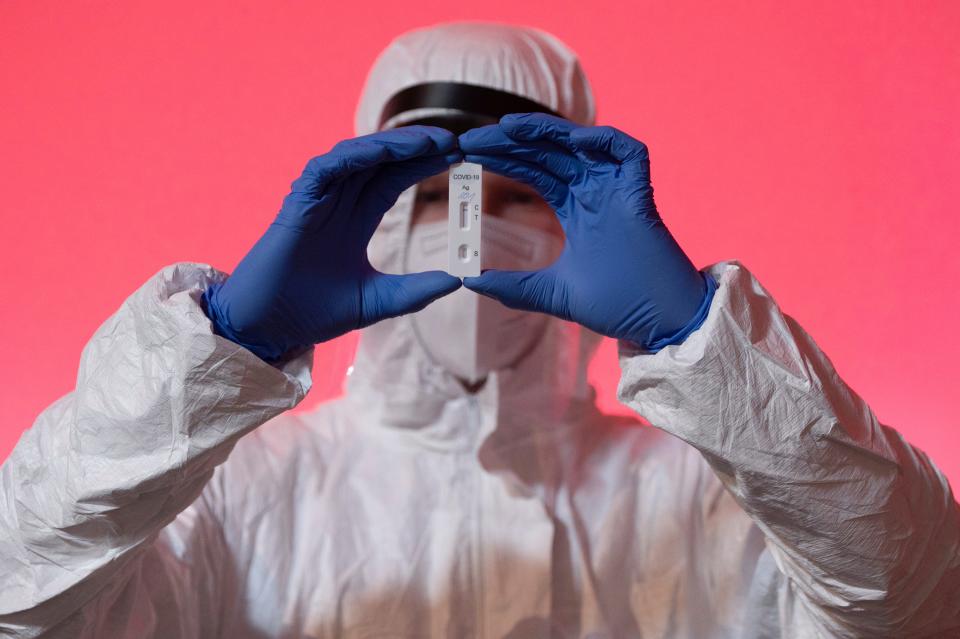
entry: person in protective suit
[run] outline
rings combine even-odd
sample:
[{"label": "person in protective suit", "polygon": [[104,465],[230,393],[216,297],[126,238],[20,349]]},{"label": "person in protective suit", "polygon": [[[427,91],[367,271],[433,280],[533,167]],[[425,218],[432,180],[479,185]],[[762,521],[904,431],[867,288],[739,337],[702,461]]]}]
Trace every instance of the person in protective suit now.
[{"label": "person in protective suit", "polygon": [[[76,389],[49,407],[23,436],[0,473],[0,636],[94,638],[436,637],[747,638],[960,636],[960,517],[947,482],[925,455],[884,424],[840,378],[823,352],[741,263],[731,261],[696,270],[670,235],[654,205],[646,147],[619,129],[595,125],[592,92],[573,53],[554,37],[534,29],[469,23],[430,27],[399,36],[375,62],[359,104],[355,137],[310,162],[268,230],[230,276],[204,264],[180,263],[161,269],[100,327],[83,351]],[[445,171],[463,159],[485,166],[484,274],[463,281],[445,274]],[[288,413],[310,389],[313,345],[358,328],[364,328],[344,396],[304,415]],[[602,334],[620,340],[619,399],[655,426],[599,413],[585,368]]]}]

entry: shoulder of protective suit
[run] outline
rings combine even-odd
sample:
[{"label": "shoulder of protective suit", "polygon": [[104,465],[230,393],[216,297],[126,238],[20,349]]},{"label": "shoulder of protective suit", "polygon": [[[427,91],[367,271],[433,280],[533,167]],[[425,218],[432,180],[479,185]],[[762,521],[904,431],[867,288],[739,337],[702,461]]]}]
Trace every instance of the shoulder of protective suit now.
[{"label": "shoulder of protective suit", "polygon": [[686,483],[707,486],[715,477],[699,451],[675,436],[652,425],[644,424],[632,415],[599,415],[589,427],[594,435],[593,442],[587,445],[588,456],[583,463],[599,467],[608,467],[612,465],[624,468],[623,473],[629,476],[661,476],[675,484]]},{"label": "shoulder of protective suit", "polygon": [[639,510],[656,509],[660,516],[670,517],[688,527],[695,526],[702,536],[701,542],[707,547],[715,543],[717,534],[728,534],[740,540],[753,526],[752,521],[740,507],[698,450],[679,438],[654,426],[643,424],[634,417],[626,416],[601,415],[591,424],[595,438],[577,476],[578,487],[588,495],[609,483],[612,476],[617,476],[619,496],[611,502],[621,506],[634,500]]},{"label": "shoulder of protective suit", "polygon": [[246,483],[267,485],[287,477],[309,474],[314,477],[321,474],[325,465],[340,446],[343,438],[349,436],[349,428],[339,419],[338,400],[324,403],[309,413],[297,413],[289,412],[279,415],[240,439],[225,465],[225,470],[230,479]]}]

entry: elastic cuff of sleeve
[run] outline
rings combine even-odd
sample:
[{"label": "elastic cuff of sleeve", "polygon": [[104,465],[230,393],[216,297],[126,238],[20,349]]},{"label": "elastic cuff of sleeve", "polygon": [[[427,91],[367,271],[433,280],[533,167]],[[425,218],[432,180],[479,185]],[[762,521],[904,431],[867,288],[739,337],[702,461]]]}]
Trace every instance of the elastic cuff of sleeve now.
[{"label": "elastic cuff of sleeve", "polygon": [[705,281],[707,289],[704,298],[695,315],[687,325],[673,334],[656,340],[648,345],[643,345],[644,350],[654,354],[667,346],[681,343],[701,326],[707,317],[718,285],[714,277],[709,272],[700,271]]},{"label": "elastic cuff of sleeve", "polygon": [[276,367],[291,358],[287,356],[294,350],[300,355],[305,349],[283,349],[274,347],[268,348],[247,343],[240,338],[220,315],[216,306],[211,303],[210,297],[219,285],[214,283],[203,292],[201,299],[201,307],[212,324],[213,332],[217,335],[229,340],[251,352],[265,362]]}]

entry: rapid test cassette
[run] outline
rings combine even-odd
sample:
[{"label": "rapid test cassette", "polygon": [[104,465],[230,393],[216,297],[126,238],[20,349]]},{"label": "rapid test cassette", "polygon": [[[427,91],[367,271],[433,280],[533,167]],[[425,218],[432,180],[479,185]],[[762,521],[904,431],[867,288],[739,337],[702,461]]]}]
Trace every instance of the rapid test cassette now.
[{"label": "rapid test cassette", "polygon": [[481,272],[481,236],[482,166],[474,163],[461,163],[451,167],[449,171],[448,224],[448,273],[458,277],[479,276]]}]

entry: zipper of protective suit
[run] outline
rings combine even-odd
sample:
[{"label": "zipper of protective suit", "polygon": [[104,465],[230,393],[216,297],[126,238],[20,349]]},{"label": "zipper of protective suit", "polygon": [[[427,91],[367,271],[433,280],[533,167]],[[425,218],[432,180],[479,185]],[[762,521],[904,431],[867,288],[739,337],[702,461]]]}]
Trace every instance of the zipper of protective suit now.
[{"label": "zipper of protective suit", "polygon": [[[484,607],[485,599],[484,595],[482,542],[483,520],[483,471],[477,455],[477,447],[479,443],[475,438],[473,443],[474,452],[472,460],[475,466],[475,472],[474,476],[475,486],[473,493],[474,501],[474,542],[472,551],[474,567],[474,583],[476,596],[475,617],[476,638],[481,639],[485,638]],[[483,423],[483,415],[477,398],[471,394],[469,398],[470,416],[473,421],[472,430],[474,437],[479,438]]]}]

